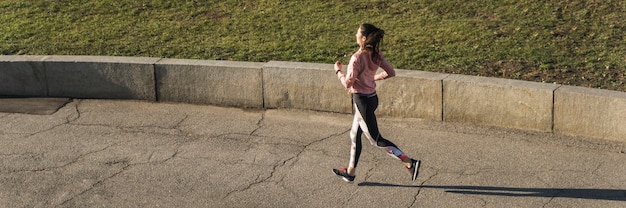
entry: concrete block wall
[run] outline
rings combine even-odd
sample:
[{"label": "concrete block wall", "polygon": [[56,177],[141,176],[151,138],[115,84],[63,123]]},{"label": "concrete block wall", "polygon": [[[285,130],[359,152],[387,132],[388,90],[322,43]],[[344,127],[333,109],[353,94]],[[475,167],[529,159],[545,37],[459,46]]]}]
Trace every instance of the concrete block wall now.
[{"label": "concrete block wall", "polygon": [[51,56],[43,61],[49,97],[54,97],[102,98],[107,99],[135,99],[156,101],[155,91],[154,64],[160,58],[124,57],[62,56]]},{"label": "concrete block wall", "polygon": [[[351,112],[350,97],[337,80],[331,64],[325,64],[273,61],[267,63],[149,58],[139,57],[55,56],[0,56],[0,96],[56,97],[122,99],[191,103],[252,108],[290,108],[347,113]],[[416,118],[448,122],[462,122],[555,133],[593,137],[626,142],[626,93],[604,90],[504,79],[445,74],[397,69],[397,77],[377,82],[380,99],[378,115],[385,116]]]},{"label": "concrete block wall", "polygon": [[164,59],[155,63],[156,85],[156,93],[159,101],[192,103],[254,108],[263,108],[262,67],[264,63],[246,62],[222,61],[196,60]]},{"label": "concrete block wall", "polygon": [[388,80],[377,81],[377,93],[379,97],[379,107],[376,114],[397,117],[420,118],[439,121],[443,120],[443,83],[442,81],[450,75],[430,72],[396,69],[396,76]]},{"label": "concrete block wall", "polygon": [[44,56],[0,56],[0,95],[9,96],[26,96],[43,97],[48,96],[47,85],[43,61],[48,57]]},{"label": "concrete block wall", "polygon": [[264,102],[266,108],[292,108],[347,113],[351,112],[351,98],[339,83],[333,69],[333,65],[329,64],[301,63],[295,62],[269,61],[263,68],[263,74]]},{"label": "concrete block wall", "polygon": [[457,75],[452,75],[443,80],[444,102],[444,121],[465,122],[489,125],[497,124],[499,126],[512,128],[543,131],[548,132],[552,131],[553,101],[553,93],[560,85],[549,84],[515,80],[492,78]]},{"label": "concrete block wall", "polygon": [[554,107],[555,111],[554,118],[554,132],[563,134],[602,138],[619,141],[626,141],[626,93],[606,90],[569,86],[561,86],[555,93],[555,98]]}]

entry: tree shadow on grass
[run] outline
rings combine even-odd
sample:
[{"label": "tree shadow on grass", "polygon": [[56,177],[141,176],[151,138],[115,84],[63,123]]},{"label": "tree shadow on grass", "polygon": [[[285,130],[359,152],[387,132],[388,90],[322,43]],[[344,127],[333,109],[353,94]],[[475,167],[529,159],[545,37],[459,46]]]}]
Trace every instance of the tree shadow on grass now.
[{"label": "tree shadow on grass", "polygon": [[601,200],[622,201],[626,201],[626,190],[620,189],[602,189],[552,188],[524,188],[504,187],[482,186],[435,186],[427,185],[423,186],[413,185],[408,185],[392,184],[372,182],[363,182],[358,184],[358,186],[373,186],[396,187],[422,188],[427,189],[443,189],[449,193],[476,195],[504,196],[513,197],[535,197],[558,198],[567,198],[590,199]]}]

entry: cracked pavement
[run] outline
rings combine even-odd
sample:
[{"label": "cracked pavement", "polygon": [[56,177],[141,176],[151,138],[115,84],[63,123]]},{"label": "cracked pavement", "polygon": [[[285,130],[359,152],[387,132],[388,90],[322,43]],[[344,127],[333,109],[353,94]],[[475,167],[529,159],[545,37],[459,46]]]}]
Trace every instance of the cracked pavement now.
[{"label": "cracked pavement", "polygon": [[351,115],[283,109],[260,110],[173,103],[157,103],[122,100],[84,100],[74,99],[51,115],[36,115],[16,113],[0,113],[0,207],[622,207],[626,206],[626,144],[611,141],[472,125],[401,118],[379,117],[380,131],[409,155],[424,162],[418,180],[412,181],[400,162],[365,142],[355,182],[349,185],[333,175],[331,168],[344,166],[348,163]]}]

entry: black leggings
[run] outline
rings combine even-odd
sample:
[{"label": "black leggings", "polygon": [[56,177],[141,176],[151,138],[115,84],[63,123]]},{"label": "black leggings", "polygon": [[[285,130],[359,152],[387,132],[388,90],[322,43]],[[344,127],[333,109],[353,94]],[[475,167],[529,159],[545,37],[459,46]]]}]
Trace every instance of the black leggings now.
[{"label": "black leggings", "polygon": [[407,157],[395,144],[390,141],[383,138],[379,131],[375,114],[374,113],[378,106],[378,97],[376,93],[368,94],[362,94],[356,93],[352,95],[354,118],[350,133],[351,143],[350,161],[348,166],[354,168],[357,166],[360,156],[362,148],[361,136],[364,134],[371,144],[382,149],[391,156],[397,159],[402,160],[406,159]]}]

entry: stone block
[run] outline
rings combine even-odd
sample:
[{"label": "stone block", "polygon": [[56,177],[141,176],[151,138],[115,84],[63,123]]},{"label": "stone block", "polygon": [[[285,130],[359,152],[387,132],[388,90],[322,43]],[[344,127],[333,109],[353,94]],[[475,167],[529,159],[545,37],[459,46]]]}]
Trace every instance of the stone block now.
[{"label": "stone block", "polygon": [[461,122],[504,127],[511,128],[548,132],[552,132],[553,102],[553,93],[560,85],[515,80],[458,75],[451,75],[443,81],[444,113],[444,121]]},{"label": "stone block", "polygon": [[15,97],[43,97],[48,96],[44,66],[42,62],[47,56],[16,56],[10,55],[8,56],[0,56],[0,96]]},{"label": "stone block", "polygon": [[442,121],[443,109],[443,105],[442,101],[443,97],[443,80],[449,75],[439,73],[396,69],[396,76],[387,80],[377,81],[377,91],[379,98],[379,107],[377,111],[377,115],[383,115],[396,117],[419,118]]},{"label": "stone block", "polygon": [[614,91],[588,88],[569,86],[564,86],[555,91],[554,118],[554,131],[558,133],[607,139],[626,142],[626,93]]},{"label": "stone block", "polygon": [[184,102],[189,103],[256,108],[263,108],[263,104],[262,67],[264,63],[252,62],[218,61],[206,60],[164,59],[155,64],[157,84],[157,92],[159,101]]},{"label": "stone block", "polygon": [[48,82],[49,96],[58,97],[92,98],[109,99],[134,99],[156,101],[154,77],[154,64],[161,58],[123,57],[83,56],[52,56],[45,61],[46,75]]},{"label": "stone block", "polygon": [[303,63],[295,62],[271,61],[263,66],[264,103],[266,108],[290,108],[347,113],[351,113],[351,97],[339,82],[336,75],[332,64]]}]

